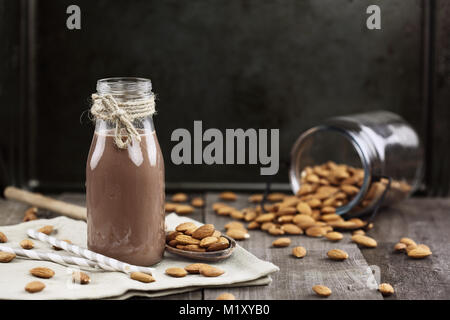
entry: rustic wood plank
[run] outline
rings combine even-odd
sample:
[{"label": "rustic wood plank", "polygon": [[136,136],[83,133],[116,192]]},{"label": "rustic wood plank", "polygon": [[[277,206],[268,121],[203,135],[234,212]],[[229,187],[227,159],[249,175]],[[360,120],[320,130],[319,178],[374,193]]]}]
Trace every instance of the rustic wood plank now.
[{"label": "rustic wood plank", "polygon": [[0,197],[0,226],[11,225],[16,224],[22,222],[25,210],[29,207],[27,205],[22,203],[11,201],[5,200]]},{"label": "rustic wood plank", "polygon": [[[360,251],[356,245],[350,242],[348,234],[340,243],[332,243],[326,240],[300,236],[289,236],[292,240],[291,246],[287,248],[272,248],[271,243],[276,238],[262,231],[250,231],[251,239],[238,243],[261,259],[268,260],[280,267],[280,271],[272,275],[273,282],[269,286],[236,288],[230,289],[204,289],[204,299],[214,299],[223,291],[231,292],[239,299],[318,299],[311,289],[314,284],[323,284],[329,286],[334,292],[328,299],[382,299],[381,295],[374,289],[367,288],[367,282],[370,278],[367,264]],[[211,208],[212,204],[217,201],[218,197],[217,193],[206,193],[206,201],[205,222],[212,223],[218,228],[222,230],[224,225],[232,219],[220,216],[214,213]],[[348,260],[340,262],[332,261],[326,258],[326,252],[334,248],[341,248],[350,254]],[[290,255],[293,246],[303,245],[308,251],[307,257],[298,260]],[[248,195],[240,194],[238,200],[230,204],[238,208],[243,208],[249,206],[247,199]]]},{"label": "rustic wood plank", "polygon": [[[379,266],[381,272],[381,281],[390,283],[395,288],[396,294],[389,299],[448,299],[450,295],[450,253],[449,249],[450,243],[450,199],[426,198],[413,198],[402,202],[395,206],[381,211],[377,217],[373,229],[368,232],[379,242],[378,249],[363,251],[363,255],[370,264]],[[430,257],[420,260],[409,259],[405,254],[393,253],[393,247],[402,237],[410,237],[418,243],[428,244],[433,253]]]}]

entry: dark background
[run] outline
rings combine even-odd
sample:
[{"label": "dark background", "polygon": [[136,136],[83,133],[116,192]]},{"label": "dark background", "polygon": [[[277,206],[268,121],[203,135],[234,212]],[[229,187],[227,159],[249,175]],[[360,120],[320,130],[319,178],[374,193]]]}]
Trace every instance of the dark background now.
[{"label": "dark background", "polygon": [[[266,178],[259,176],[259,166],[175,166],[170,162],[171,134],[176,127],[192,130],[194,120],[203,120],[203,128],[280,128],[280,161],[288,161],[290,148],[301,132],[331,116],[381,109],[399,113],[417,129],[426,148],[426,171],[423,191],[431,195],[446,195],[450,190],[450,116],[449,112],[450,84],[450,2],[418,0],[198,0],[132,1],[0,0],[0,177],[3,185],[8,183],[45,190],[83,190],[85,163],[94,127],[82,113],[89,108],[89,95],[94,92],[97,79],[114,76],[137,76],[151,78],[158,97],[155,124],[166,161],[166,178],[169,188],[230,186],[223,183],[262,183]],[[366,7],[374,3],[381,7],[382,30],[366,29]],[[67,30],[66,7],[76,3],[81,9],[81,30]],[[274,182],[288,183],[287,169],[282,167]]]}]

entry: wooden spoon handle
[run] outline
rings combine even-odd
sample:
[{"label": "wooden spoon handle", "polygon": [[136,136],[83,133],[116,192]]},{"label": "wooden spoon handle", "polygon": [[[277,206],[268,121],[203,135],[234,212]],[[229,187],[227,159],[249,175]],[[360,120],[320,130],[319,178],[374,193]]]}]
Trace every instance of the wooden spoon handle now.
[{"label": "wooden spoon handle", "polygon": [[4,193],[5,198],[18,201],[23,202],[36,207],[49,210],[63,215],[72,218],[82,220],[86,220],[87,213],[85,207],[80,206],[72,204],[62,201],[53,199],[42,195],[37,193],[34,193],[14,187],[10,186],[5,188]]}]

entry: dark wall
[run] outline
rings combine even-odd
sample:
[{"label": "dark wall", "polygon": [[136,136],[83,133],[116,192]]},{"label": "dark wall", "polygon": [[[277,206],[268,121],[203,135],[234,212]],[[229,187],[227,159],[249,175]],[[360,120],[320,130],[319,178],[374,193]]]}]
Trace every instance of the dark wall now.
[{"label": "dark wall", "polygon": [[6,181],[15,182],[14,179],[18,169],[16,165],[18,150],[17,151],[18,144],[13,139],[13,133],[12,131],[14,123],[18,123],[21,100],[19,92],[20,90],[20,41],[21,37],[20,32],[21,28],[20,9],[20,5],[19,1],[0,1],[0,37],[1,41],[0,52],[0,150],[0,186],[4,185]]},{"label": "dark wall", "polygon": [[[167,182],[262,182],[258,166],[175,166],[170,162],[171,134],[175,128],[192,128],[194,120],[203,120],[203,128],[280,128],[280,155],[283,162],[288,160],[290,147],[301,132],[330,116],[380,109],[386,109],[402,114],[424,137],[427,129],[427,110],[423,102],[423,9],[421,0],[295,0],[141,1],[36,0],[35,63],[33,67],[36,99],[29,103],[33,124],[29,137],[25,139],[28,179],[33,179],[42,185],[83,186],[85,163],[93,128],[86,116],[80,121],[81,114],[89,108],[89,96],[95,89],[96,79],[113,76],[138,76],[151,78],[158,97],[155,124],[166,161]],[[382,11],[382,30],[370,31],[365,27],[366,9],[369,4],[379,4]],[[82,29],[74,32],[66,28],[66,7],[71,4],[80,5],[82,12]],[[279,182],[288,182],[286,167],[274,179]]]}]

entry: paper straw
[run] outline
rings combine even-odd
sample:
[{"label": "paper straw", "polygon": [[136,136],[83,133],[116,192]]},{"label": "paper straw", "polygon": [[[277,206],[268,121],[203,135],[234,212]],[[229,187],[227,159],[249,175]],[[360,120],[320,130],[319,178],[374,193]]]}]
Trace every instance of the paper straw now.
[{"label": "paper straw", "polygon": [[154,268],[137,266],[128,264],[112,258],[93,252],[89,250],[57,239],[51,236],[48,236],[45,234],[28,228],[27,233],[31,238],[42,240],[41,241],[49,243],[57,247],[65,250],[92,261],[111,267],[115,270],[125,272],[125,273],[136,272],[134,271],[150,274],[155,270]]},{"label": "paper straw", "polygon": [[0,246],[0,251],[11,253],[13,253],[19,256],[27,257],[34,260],[38,260],[51,261],[62,265],[67,264],[77,265],[79,266],[86,267],[101,268],[110,271],[115,271],[114,269],[108,266],[97,263],[83,258],[71,256],[65,256],[53,253],[42,252],[34,250],[15,249],[5,246]]}]

